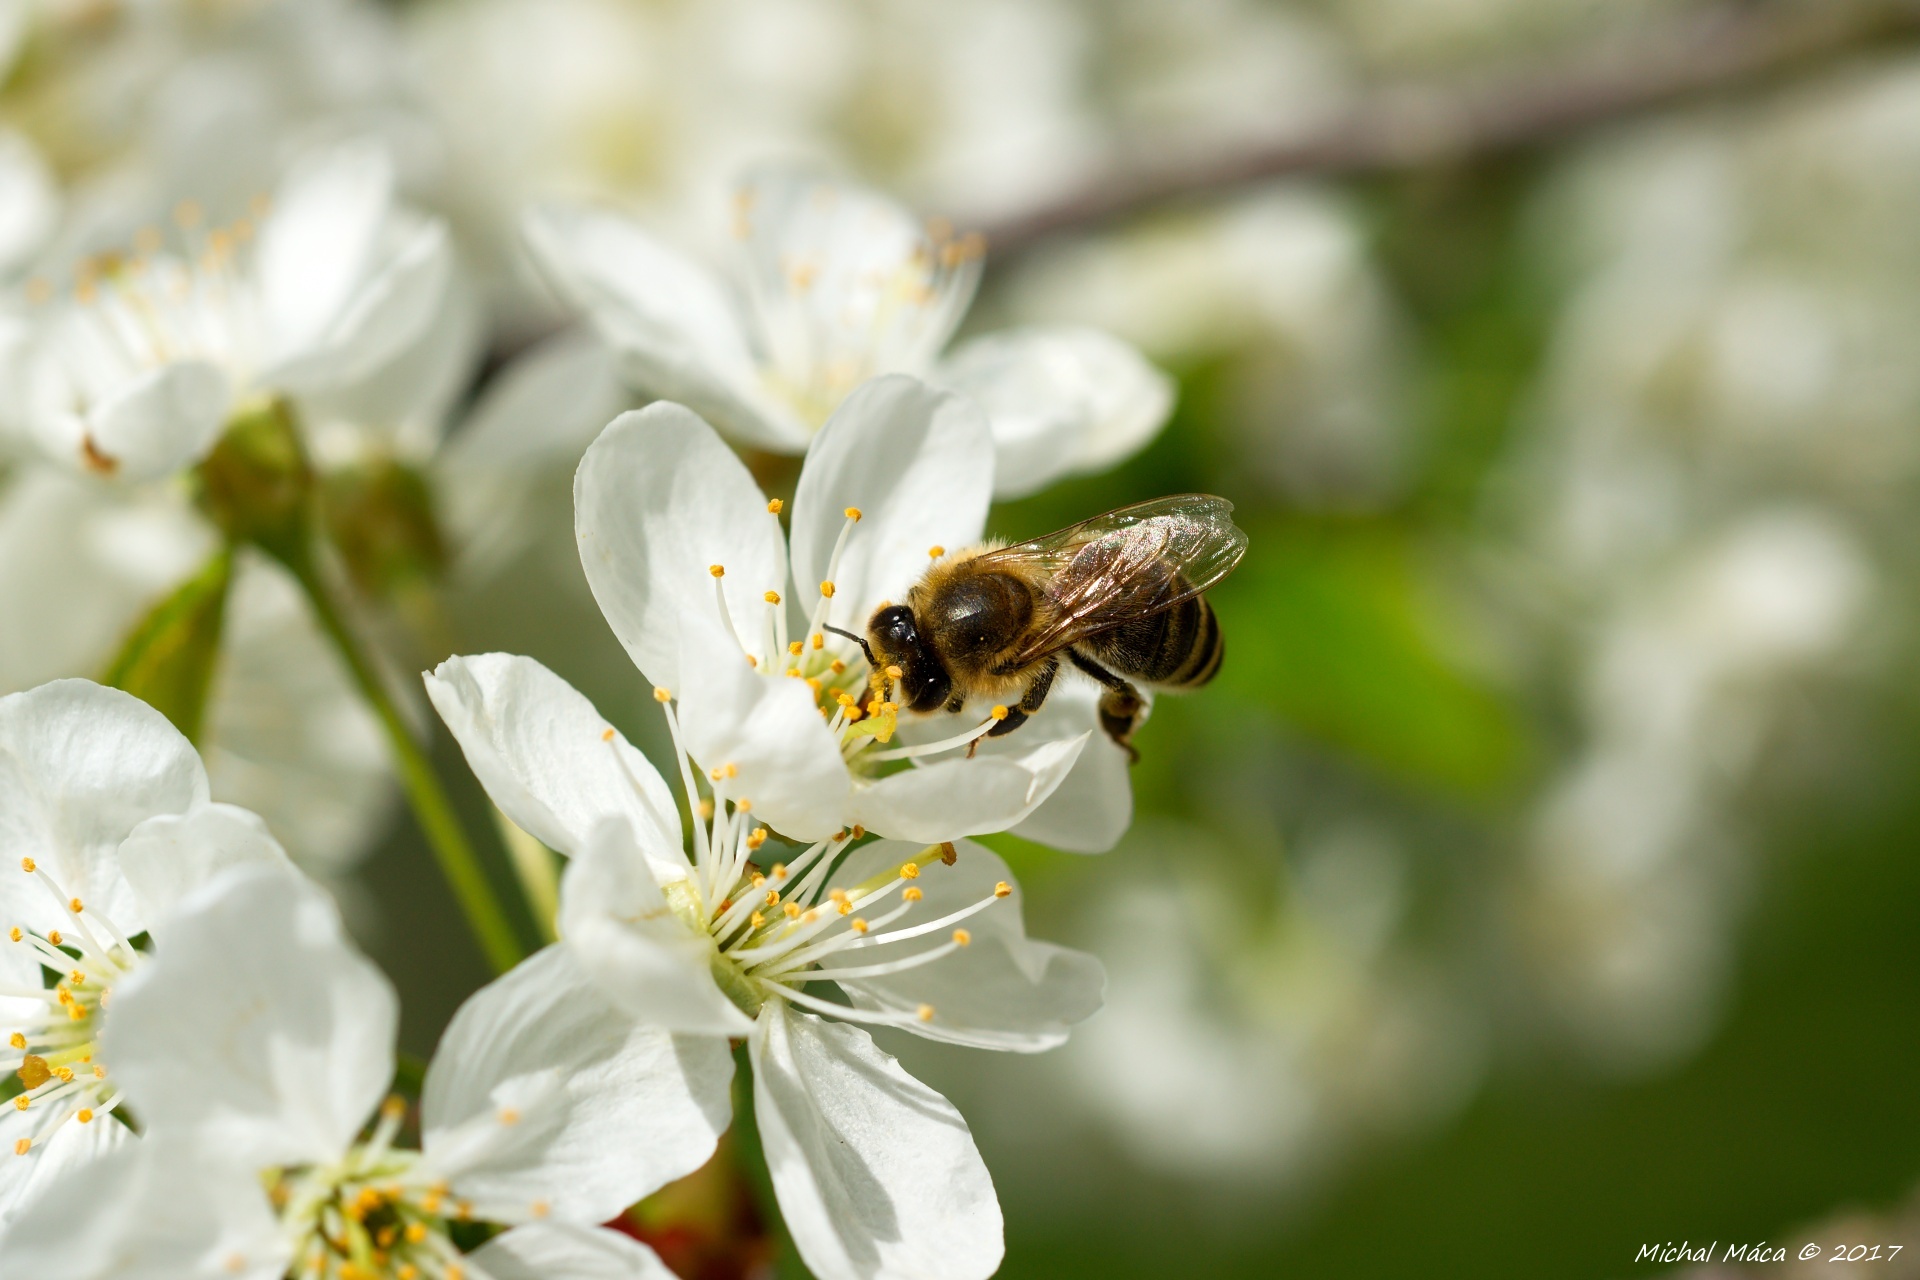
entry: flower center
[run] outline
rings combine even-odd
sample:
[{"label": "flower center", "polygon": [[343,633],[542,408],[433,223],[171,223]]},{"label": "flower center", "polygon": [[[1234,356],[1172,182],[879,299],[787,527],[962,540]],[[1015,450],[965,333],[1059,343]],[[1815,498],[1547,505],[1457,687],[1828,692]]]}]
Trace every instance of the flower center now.
[{"label": "flower center", "polygon": [[38,1006],[7,1028],[7,1043],[23,1056],[16,1073],[22,1089],[11,1098],[11,1106],[39,1117],[13,1145],[17,1156],[46,1141],[68,1119],[85,1125],[110,1113],[121,1099],[96,1051],[99,1027],[114,984],[145,960],[111,921],[66,892],[46,869],[26,857],[20,867],[44,886],[70,920],[71,931],[54,929],[43,935],[16,925],[7,930],[8,944],[24,948],[57,979],[53,987],[0,987],[0,995]]},{"label": "flower center", "polygon": [[406,1105],[397,1098],[389,1099],[371,1136],[331,1165],[269,1170],[262,1179],[294,1251],[289,1273],[324,1280],[458,1280],[471,1275],[449,1235],[449,1223],[471,1220],[471,1206],[452,1197],[446,1185],[427,1177],[418,1152],[393,1147]]},{"label": "flower center", "polygon": [[[852,261],[835,252],[848,243],[846,223],[861,218],[861,201],[821,184],[792,216],[796,220],[777,237],[754,238],[752,192],[741,192],[735,208],[734,232],[744,242],[746,291],[764,388],[811,428],[817,430],[853,389],[879,372],[920,370],[948,335],[971,300],[984,257],[985,240],[975,232],[955,237],[952,226],[936,219],[919,234],[911,226],[895,228],[893,210],[870,210],[871,225],[859,229],[867,249]],[[795,243],[821,246],[797,252],[780,246]]]},{"label": "flower center", "polygon": [[[843,759],[856,773],[871,774],[887,763],[922,757],[975,744],[1008,710],[996,706],[986,720],[962,733],[935,742],[885,750],[876,749],[890,742],[898,728],[900,667],[891,665],[875,670],[867,660],[866,649],[827,629],[828,610],[837,592],[835,579],[852,533],[864,516],[858,508],[849,507],[829,560],[828,577],[820,583],[801,639],[789,639],[789,612],[779,590],[771,587],[763,593],[766,609],[758,634],[744,638],[735,624],[721,584],[726,572],[724,564],[709,565],[719,617],[750,665],[767,677],[801,679],[812,691],[814,703],[838,741]],[[783,504],[777,498],[767,505],[776,523]],[[928,548],[931,561],[946,555],[945,547]],[[665,703],[664,691],[656,689],[655,696]]]},{"label": "flower center", "polygon": [[[253,366],[261,305],[244,250],[253,237],[253,222],[243,218],[227,227],[202,230],[200,209],[188,201],[175,211],[179,242],[175,251],[163,251],[164,237],[158,228],[146,228],[137,235],[132,253],[107,253],[83,261],[75,270],[71,301],[60,318],[53,354],[67,378],[68,408],[81,415],[143,372],[185,358],[210,359],[238,375]],[[28,298],[36,303],[50,300],[53,289],[43,280],[28,285]]]},{"label": "flower center", "polygon": [[[868,833],[857,825],[806,847],[789,863],[776,862],[764,869],[754,860],[769,838],[769,828],[753,823],[751,799],[729,794],[738,770],[727,764],[706,771],[708,795],[699,795],[696,769],[685,751],[670,694],[655,689],[667,718],[694,826],[694,874],[664,889],[669,907],[692,928],[710,937],[714,947],[713,975],[719,987],[751,1017],[771,998],[850,1020],[895,1025],[933,1022],[936,1008],[922,1003],[911,1016],[855,1008],[811,994],[804,987],[819,981],[845,983],[888,976],[933,963],[972,942],[961,922],[1012,894],[1003,880],[986,897],[930,920],[902,923],[926,897],[917,882],[932,863],[952,863],[958,854],[951,843],[933,844],[849,888],[828,885],[829,875],[847,848]],[[867,951],[887,957],[884,948],[950,930],[944,944],[863,964],[823,967],[823,961],[842,952]]]}]

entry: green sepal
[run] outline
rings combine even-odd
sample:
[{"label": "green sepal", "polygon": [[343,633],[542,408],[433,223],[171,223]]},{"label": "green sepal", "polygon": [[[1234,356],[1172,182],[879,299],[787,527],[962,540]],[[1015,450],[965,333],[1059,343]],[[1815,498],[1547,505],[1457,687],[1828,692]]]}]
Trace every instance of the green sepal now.
[{"label": "green sepal", "polygon": [[370,597],[383,600],[403,588],[439,578],[449,560],[447,547],[434,511],[430,486],[419,470],[389,458],[373,458],[324,474],[320,482],[320,507],[327,534],[358,589]]},{"label": "green sepal", "polygon": [[128,634],[101,682],[128,692],[162,712],[189,740],[198,744],[212,680],[219,654],[227,600],[232,578],[232,551],[224,547],[199,571],[153,607]]}]

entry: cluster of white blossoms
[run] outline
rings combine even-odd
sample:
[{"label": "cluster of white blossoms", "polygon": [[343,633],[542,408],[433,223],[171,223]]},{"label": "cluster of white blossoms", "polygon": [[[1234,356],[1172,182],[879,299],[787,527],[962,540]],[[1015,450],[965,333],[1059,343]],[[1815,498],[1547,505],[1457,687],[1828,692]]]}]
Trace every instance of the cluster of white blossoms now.
[{"label": "cluster of white blossoms", "polygon": [[[733,202],[734,271],[712,271],[619,213],[549,200],[523,211],[525,247],[573,326],[483,377],[481,303],[407,130],[307,77],[324,31],[343,39],[379,20],[340,0],[323,20],[268,0],[207,10],[179,45],[288,82],[223,100],[156,92],[156,135],[199,113],[170,162],[84,187],[19,134],[0,137],[0,690],[0,818],[0,1279],[596,1280],[669,1274],[649,1249],[604,1224],[712,1159],[729,1124],[740,1062],[780,1217],[807,1267],[826,1280],[987,1277],[1004,1253],[999,1198],[965,1120],[875,1043],[874,1027],[965,1047],[1032,1053],[1056,1047],[1102,1003],[1105,971],[1091,956],[1028,939],[1012,871],[972,837],[1007,832],[1070,851],[1109,850],[1132,818],[1126,753],[1097,728],[1094,685],[1066,681],[1018,734],[985,738],[1004,706],[909,718],[895,667],[877,668],[854,634],[941,557],[983,540],[990,503],[1117,463],[1145,446],[1170,415],[1172,383],[1126,343],[1084,326],[1012,329],[948,346],[974,297],[985,245],[857,183],[798,166],[753,169]],[[392,527],[432,556],[510,538],[512,499],[542,470],[571,474],[581,578],[664,716],[677,789],[573,688],[530,656],[451,656],[425,677],[425,693],[502,815],[565,859],[544,950],[523,954],[418,740],[430,716],[388,687],[395,662],[370,641],[417,622],[376,574]],[[398,775],[498,977],[460,1006],[424,1073],[400,1069],[396,990],[354,945],[324,884],[379,829],[377,776]],[[85,58],[58,6],[0,6],[28,42],[20,76]],[[307,93],[327,99],[326,127],[222,133],[214,118]],[[769,497],[736,450],[805,456],[791,499]],[[164,3],[116,15],[110,41],[181,18]],[[248,61],[285,40],[304,57]]]}]

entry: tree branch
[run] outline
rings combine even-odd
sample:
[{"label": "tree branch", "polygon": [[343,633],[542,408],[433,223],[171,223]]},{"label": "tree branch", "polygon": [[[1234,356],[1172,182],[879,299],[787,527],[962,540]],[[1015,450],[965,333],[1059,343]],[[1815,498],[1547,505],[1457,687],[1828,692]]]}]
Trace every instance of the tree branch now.
[{"label": "tree branch", "polygon": [[1170,202],[1215,196],[1266,179],[1290,175],[1348,176],[1434,167],[1496,157],[1546,145],[1606,123],[1719,94],[1758,88],[1888,41],[1920,37],[1920,0],[1818,0],[1790,5],[1728,1],[1621,47],[1548,65],[1461,78],[1452,82],[1383,86],[1363,93],[1353,106],[1312,131],[1211,155],[1140,154],[1061,200],[984,228],[994,260],[1004,263],[1048,236],[1097,226]]}]

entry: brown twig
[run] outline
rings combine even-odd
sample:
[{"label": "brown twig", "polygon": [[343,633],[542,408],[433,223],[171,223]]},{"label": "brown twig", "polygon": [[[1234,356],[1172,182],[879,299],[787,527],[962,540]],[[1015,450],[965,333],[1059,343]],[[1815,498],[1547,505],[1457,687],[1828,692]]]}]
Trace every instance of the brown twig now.
[{"label": "brown twig", "polygon": [[1498,156],[1549,144],[1598,125],[1717,94],[1755,88],[1882,42],[1920,35],[1920,0],[1821,0],[1790,4],[1728,1],[1619,47],[1543,67],[1484,73],[1450,82],[1390,85],[1363,92],[1352,106],[1317,128],[1243,149],[1207,155],[1141,154],[1058,201],[985,228],[994,259],[1002,264],[1048,236],[1097,226],[1172,201],[1208,197],[1283,175],[1346,176],[1427,168]]}]

